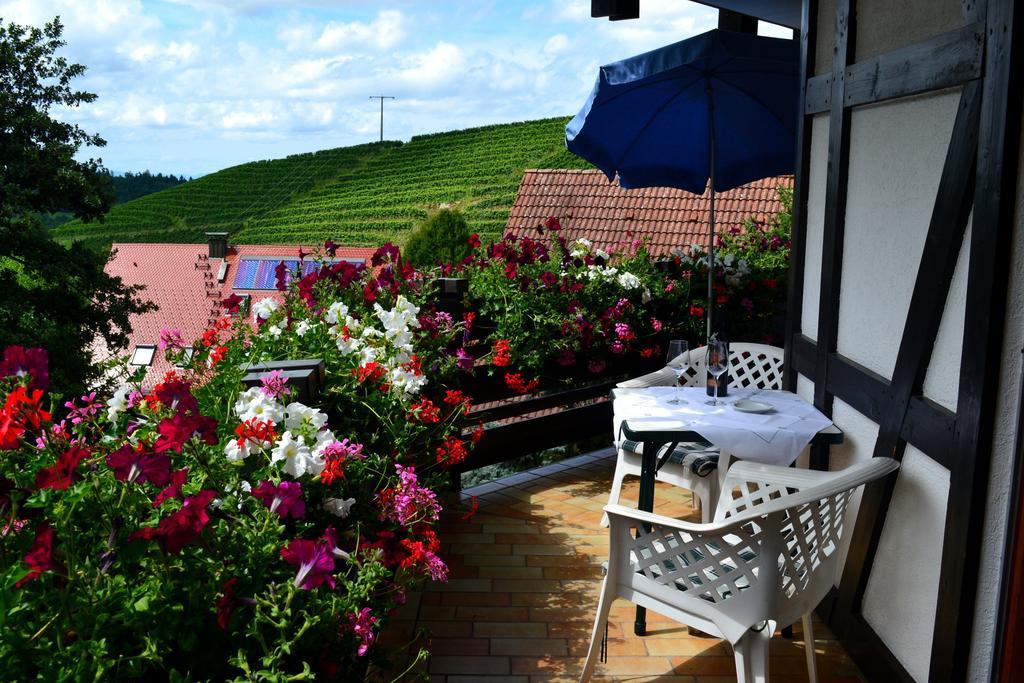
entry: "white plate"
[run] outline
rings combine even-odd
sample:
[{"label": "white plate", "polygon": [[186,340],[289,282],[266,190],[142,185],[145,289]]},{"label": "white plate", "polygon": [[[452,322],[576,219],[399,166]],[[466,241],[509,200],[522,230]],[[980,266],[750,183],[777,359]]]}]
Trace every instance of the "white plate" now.
[{"label": "white plate", "polygon": [[765,413],[773,411],[774,407],[770,404],[754,400],[746,399],[741,399],[734,402],[731,406],[735,409],[742,412],[753,413]]}]

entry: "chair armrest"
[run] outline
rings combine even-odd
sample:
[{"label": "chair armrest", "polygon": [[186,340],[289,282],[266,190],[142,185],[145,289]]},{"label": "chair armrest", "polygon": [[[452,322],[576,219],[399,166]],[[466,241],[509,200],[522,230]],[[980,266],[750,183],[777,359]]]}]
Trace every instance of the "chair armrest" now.
[{"label": "chair armrest", "polygon": [[682,532],[692,536],[712,535],[717,536],[730,532],[732,528],[742,526],[744,520],[737,516],[721,522],[701,523],[696,523],[639,510],[615,504],[609,504],[604,507],[604,511],[612,518],[622,518],[635,523],[649,524]]},{"label": "chair armrest", "polygon": [[792,467],[783,467],[741,460],[733,463],[726,475],[724,490],[730,490],[734,486],[744,482],[767,482],[788,488],[800,490],[826,482],[835,477],[833,472],[804,469]]}]

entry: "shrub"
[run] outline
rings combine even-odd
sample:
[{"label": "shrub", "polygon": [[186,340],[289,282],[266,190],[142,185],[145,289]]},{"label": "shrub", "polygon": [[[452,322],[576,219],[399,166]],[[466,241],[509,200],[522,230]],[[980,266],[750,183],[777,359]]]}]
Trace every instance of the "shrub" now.
[{"label": "shrub", "polygon": [[406,257],[411,264],[419,268],[428,268],[446,263],[459,263],[471,252],[468,242],[470,231],[464,218],[457,210],[441,209],[422,222],[409,237],[404,251]]}]

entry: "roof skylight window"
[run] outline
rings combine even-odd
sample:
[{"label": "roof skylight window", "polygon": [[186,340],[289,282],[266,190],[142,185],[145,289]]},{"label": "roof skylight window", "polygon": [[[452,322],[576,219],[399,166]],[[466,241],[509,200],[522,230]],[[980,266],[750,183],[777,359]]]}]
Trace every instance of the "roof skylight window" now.
[{"label": "roof skylight window", "polygon": [[130,364],[134,366],[149,366],[152,364],[156,349],[155,345],[140,345],[135,348],[130,361]]}]

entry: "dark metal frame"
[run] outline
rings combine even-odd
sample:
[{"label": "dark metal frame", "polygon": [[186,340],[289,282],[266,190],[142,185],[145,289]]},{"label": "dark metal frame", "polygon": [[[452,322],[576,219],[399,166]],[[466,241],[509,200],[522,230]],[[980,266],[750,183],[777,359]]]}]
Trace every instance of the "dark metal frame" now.
[{"label": "dark metal frame", "polygon": [[[794,202],[794,225],[786,351],[787,387],[795,389],[799,373],[814,379],[816,407],[829,414],[836,396],[881,425],[873,455],[901,458],[908,442],[950,470],[951,477],[930,668],[932,681],[966,680],[977,584],[983,519],[993,436],[1009,259],[1021,107],[1020,11],[1012,0],[964,1],[964,27],[854,64],[857,0],[837,0],[832,72],[813,77],[817,19],[817,0],[805,0],[802,37],[804,87]],[[961,104],[942,175],[892,381],[882,378],[836,353],[849,150],[849,119],[851,107],[962,85]],[[892,478],[866,489],[842,582],[820,609],[864,673],[876,680],[911,680],[907,673],[861,616],[861,603],[894,485]],[[921,388],[945,303],[935,292],[947,292],[972,204],[973,215],[959,396],[955,415],[923,397]],[[801,334],[811,116],[829,111],[829,148],[817,341]]]}]

